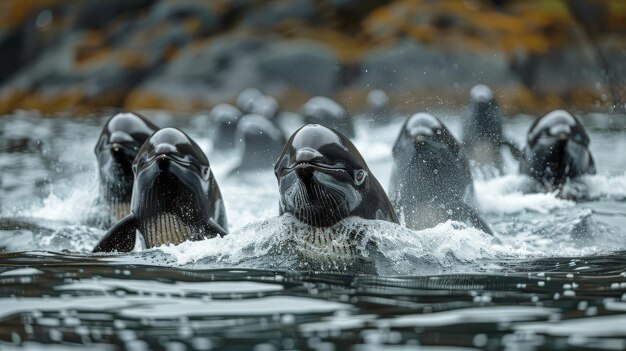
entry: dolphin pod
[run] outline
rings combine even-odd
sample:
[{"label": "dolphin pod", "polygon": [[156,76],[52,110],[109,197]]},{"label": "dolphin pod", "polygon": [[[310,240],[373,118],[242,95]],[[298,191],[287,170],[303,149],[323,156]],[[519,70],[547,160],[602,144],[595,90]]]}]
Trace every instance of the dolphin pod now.
[{"label": "dolphin pod", "polygon": [[[392,148],[393,162],[388,196],[349,137],[355,134],[342,106],[327,98],[317,97],[306,103],[302,110],[306,124],[286,139],[274,112],[280,110],[272,103],[270,113],[260,113],[262,93],[254,89],[242,92],[235,106],[224,104],[217,105],[210,113],[214,150],[220,152],[228,148],[239,150],[241,160],[229,177],[248,170],[266,171],[273,166],[279,189],[279,215],[290,217],[312,234],[309,245],[332,241],[335,234],[348,229],[338,229],[347,218],[388,221],[416,230],[429,228],[448,220],[462,221],[492,235],[491,227],[483,220],[475,203],[473,180],[467,153],[482,140],[495,148],[505,143],[500,124],[501,119],[491,91],[480,87],[471,93],[473,108],[463,144],[457,141],[440,119],[429,113],[417,113],[405,120]],[[99,203],[104,207],[108,222],[112,224],[93,252],[127,252],[137,248],[138,243],[147,248],[227,235],[229,230],[223,198],[206,154],[188,134],[176,128],[159,128],[142,115],[127,112],[114,115],[105,124],[95,149],[100,181]],[[520,154],[520,172],[550,191],[582,175],[595,173],[595,165],[589,149],[589,137],[579,120],[567,111],[557,110],[535,120],[527,134],[527,145]],[[497,155],[491,161],[498,169],[501,165],[501,158]],[[355,249],[347,244],[345,253]]]}]

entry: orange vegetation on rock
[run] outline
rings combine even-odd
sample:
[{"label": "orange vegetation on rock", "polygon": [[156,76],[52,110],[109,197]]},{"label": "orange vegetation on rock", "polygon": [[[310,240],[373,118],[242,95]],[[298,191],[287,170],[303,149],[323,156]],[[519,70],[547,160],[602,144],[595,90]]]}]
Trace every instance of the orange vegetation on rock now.
[{"label": "orange vegetation on rock", "polygon": [[67,1],[59,0],[2,0],[0,3],[0,28],[5,30],[13,28],[19,25],[25,21],[27,17],[31,15],[35,10],[67,3]]},{"label": "orange vegetation on rock", "polygon": [[37,110],[45,114],[54,113],[73,110],[73,108],[80,105],[84,94],[82,90],[78,87],[72,87],[74,88],[48,90],[42,91],[37,90],[27,94],[17,103],[16,109]]},{"label": "orange vegetation on rock", "polygon": [[321,28],[299,27],[298,30],[294,29],[290,35],[286,35],[287,38],[293,38],[299,40],[304,39],[322,43],[333,51],[340,61],[346,63],[350,63],[357,62],[371,46],[366,42],[366,38],[352,37],[347,34],[337,30],[328,28]]},{"label": "orange vegetation on rock", "polygon": [[436,2],[423,0],[396,0],[371,12],[363,22],[363,28],[376,42],[387,41],[404,35],[423,43],[427,43],[443,50],[450,48],[450,44],[454,43],[453,50],[467,50],[477,52],[498,49],[509,55],[512,51],[524,50],[530,53],[542,53],[553,47],[563,46],[575,40],[570,31],[574,21],[561,0],[555,0],[550,6],[536,1],[515,2],[503,10],[491,6],[485,1],[474,1],[470,7],[465,2],[453,0]]},{"label": "orange vegetation on rock", "polygon": [[179,98],[171,96],[166,96],[156,92],[148,91],[140,88],[132,91],[128,94],[123,104],[123,108],[131,110],[146,109],[154,109],[174,111],[185,112],[191,112],[204,110],[208,110],[210,106],[206,101],[198,98]]},{"label": "orange vegetation on rock", "polygon": [[149,60],[145,52],[141,52],[137,50],[122,49],[115,51],[115,57],[120,66],[127,69],[141,69],[147,67]]},{"label": "orange vegetation on rock", "polygon": [[9,114],[16,110],[20,100],[25,96],[25,92],[20,89],[7,87],[0,91],[0,115],[4,115]]},{"label": "orange vegetation on rock", "polygon": [[609,29],[616,31],[626,31],[626,1],[620,0],[613,0],[611,1],[607,1],[607,17],[606,24]]},{"label": "orange vegetation on rock", "polygon": [[76,45],[74,55],[74,62],[78,65],[84,65],[94,61],[97,61],[110,54],[110,48],[107,48],[102,33],[95,31],[86,31]]}]

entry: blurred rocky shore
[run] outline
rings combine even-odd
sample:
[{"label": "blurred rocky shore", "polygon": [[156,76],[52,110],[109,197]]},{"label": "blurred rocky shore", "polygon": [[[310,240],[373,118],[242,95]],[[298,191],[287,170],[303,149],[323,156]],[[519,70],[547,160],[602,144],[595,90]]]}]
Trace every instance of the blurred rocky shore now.
[{"label": "blurred rocky shore", "polygon": [[220,102],[232,101],[243,88],[256,87],[276,97],[284,109],[297,109],[311,96],[322,95],[334,98],[355,112],[365,107],[367,94],[375,88],[385,91],[397,112],[428,108],[458,108],[466,103],[469,89],[479,82],[493,87],[505,113],[542,113],[561,106],[580,111],[623,111],[626,101],[626,0],[391,0],[209,0],[205,1],[179,0],[3,0],[0,5],[0,114],[9,114],[19,109],[37,110],[48,115],[61,112],[87,113],[111,107],[131,109],[165,109],[175,111],[203,111]]}]

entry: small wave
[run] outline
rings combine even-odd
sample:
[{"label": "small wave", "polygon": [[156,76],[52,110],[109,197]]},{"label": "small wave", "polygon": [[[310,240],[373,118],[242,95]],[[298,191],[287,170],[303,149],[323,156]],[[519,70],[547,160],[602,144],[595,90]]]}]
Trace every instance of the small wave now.
[{"label": "small wave", "polygon": [[582,183],[586,185],[587,190],[586,198],[590,200],[613,200],[622,201],[626,200],[626,171],[622,174],[616,175],[606,175],[600,174],[581,177]]},{"label": "small wave", "polygon": [[475,182],[476,195],[478,204],[482,211],[487,213],[506,214],[518,213],[524,211],[530,211],[544,214],[556,209],[574,207],[575,203],[571,201],[558,198],[556,192],[548,193],[524,193],[524,189],[527,189],[530,183],[530,179],[522,175],[508,175],[487,180]]},{"label": "small wave", "polygon": [[262,221],[253,223],[246,226],[236,232],[223,237],[219,237],[197,241],[187,241],[177,245],[170,244],[161,246],[157,249],[167,254],[171,255],[175,258],[176,264],[183,265],[197,262],[201,260],[217,263],[236,264],[247,258],[257,257],[267,255],[272,248],[277,246],[282,242],[283,234],[280,229],[280,217],[274,217]]},{"label": "small wave", "polygon": [[84,182],[62,184],[52,188],[48,196],[41,201],[31,205],[26,208],[12,210],[10,215],[18,217],[26,217],[35,218],[53,221],[61,221],[77,223],[85,223],[98,218],[102,217],[101,209],[96,203],[98,194],[97,185],[97,175],[91,177],[83,177]]},{"label": "small wave", "polygon": [[[392,267],[394,273],[414,272],[424,265],[434,265],[450,267],[456,264],[473,263],[479,260],[497,258],[507,254],[506,248],[500,249],[494,245],[494,238],[476,229],[468,227],[461,223],[449,221],[430,229],[414,231],[390,222],[349,218],[339,223],[344,227],[354,228],[363,236],[356,244],[358,252],[364,257],[371,256],[377,260],[383,260],[382,266]],[[157,249],[172,256],[177,265],[200,264],[211,266],[216,265],[239,265],[253,258],[262,259],[254,262],[265,266],[254,268],[268,268],[272,267],[293,268],[288,266],[281,266],[281,262],[287,265],[291,264],[293,257],[310,252],[296,237],[302,232],[284,230],[288,225],[284,222],[291,220],[282,216],[251,224],[236,232],[222,238],[216,238],[193,242],[187,242],[177,245],[164,245]],[[372,242],[376,252],[368,251]],[[296,246],[289,246],[289,242],[294,242]],[[323,260],[326,256],[315,256]]]}]

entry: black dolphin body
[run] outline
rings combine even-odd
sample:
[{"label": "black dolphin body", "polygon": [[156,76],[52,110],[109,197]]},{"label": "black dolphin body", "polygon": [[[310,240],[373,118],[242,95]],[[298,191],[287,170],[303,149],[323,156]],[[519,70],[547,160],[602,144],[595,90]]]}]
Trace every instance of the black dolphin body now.
[{"label": "black dolphin body", "polygon": [[588,134],[578,119],[565,110],[556,110],[540,118],[535,120],[529,130],[527,137],[527,145],[524,150],[524,156],[520,165],[520,171],[537,181],[550,190],[561,187],[569,180],[585,174],[595,174],[596,170],[593,158],[588,148],[590,141]]},{"label": "black dolphin body", "polygon": [[275,166],[275,173],[278,179],[280,194],[280,214],[288,213],[310,226],[319,227],[329,227],[348,217],[358,217],[366,219],[376,219],[399,223],[390,202],[378,181],[371,173],[361,155],[349,139],[337,131],[320,125],[310,124],[301,128],[293,134],[287,142]]},{"label": "black dolphin body", "polygon": [[390,187],[391,198],[399,216],[409,228],[418,230],[433,227],[448,220],[462,221],[491,234],[491,229],[478,215],[475,210],[473,181],[468,161],[465,157],[459,144],[451,133],[439,119],[427,113],[419,113],[410,117],[404,124],[392,150],[394,162]]},{"label": "black dolphin body", "polygon": [[224,205],[219,188],[211,171],[208,160],[197,144],[183,132],[174,128],[164,128],[152,135],[141,148],[133,164],[135,177],[131,205],[131,213],[112,227],[95,248],[93,252],[132,251],[135,245],[136,231],[140,232],[147,248],[171,243],[177,244],[187,240],[195,240],[227,234],[227,223]]},{"label": "black dolphin body", "polygon": [[479,84],[472,88],[470,94],[470,103],[466,115],[463,119],[463,127],[462,144],[466,155],[468,159],[473,161],[484,170],[486,166],[491,166],[501,170],[503,165],[502,148],[509,148],[514,157],[520,159],[521,153],[515,145],[504,137],[502,126],[502,117],[500,109],[491,89],[485,85]]},{"label": "black dolphin body", "polygon": [[104,125],[95,149],[98,165],[100,195],[99,200],[108,210],[110,220],[116,222],[130,213],[130,205],[134,179],[132,168],[132,163],[143,144],[158,128],[143,116],[132,112],[124,112],[113,115]]},{"label": "black dolphin body", "polygon": [[[311,124],[301,128],[293,134],[287,142],[275,166],[275,173],[278,180],[280,195],[280,214],[298,221],[286,227],[296,245],[299,259],[306,269],[338,269],[342,271],[370,273],[376,272],[372,259],[377,250],[371,250],[377,245],[372,241],[362,241],[367,225],[360,222],[347,223],[344,219],[353,218],[380,220],[399,223],[390,201],[377,180],[370,171],[362,157],[348,138],[339,132],[321,125]],[[368,255],[360,250],[368,247]]]},{"label": "black dolphin body", "polygon": [[222,103],[214,106],[209,113],[209,119],[211,128],[210,132],[210,136],[213,142],[213,147],[218,150],[233,149],[235,142],[235,134],[237,125],[243,113],[235,106],[226,103]]},{"label": "black dolphin body", "polygon": [[240,163],[231,173],[255,171],[266,169],[272,169],[276,160],[276,155],[280,153],[285,143],[285,136],[281,129],[276,126],[270,119],[265,116],[257,114],[249,114],[242,117],[237,126],[235,137],[237,148],[240,152],[241,156]]},{"label": "black dolphin body", "polygon": [[316,96],[307,101],[302,108],[302,113],[306,124],[319,124],[336,130],[349,137],[354,137],[355,133],[353,124],[351,119],[347,116],[344,108],[332,99],[320,96]]}]

